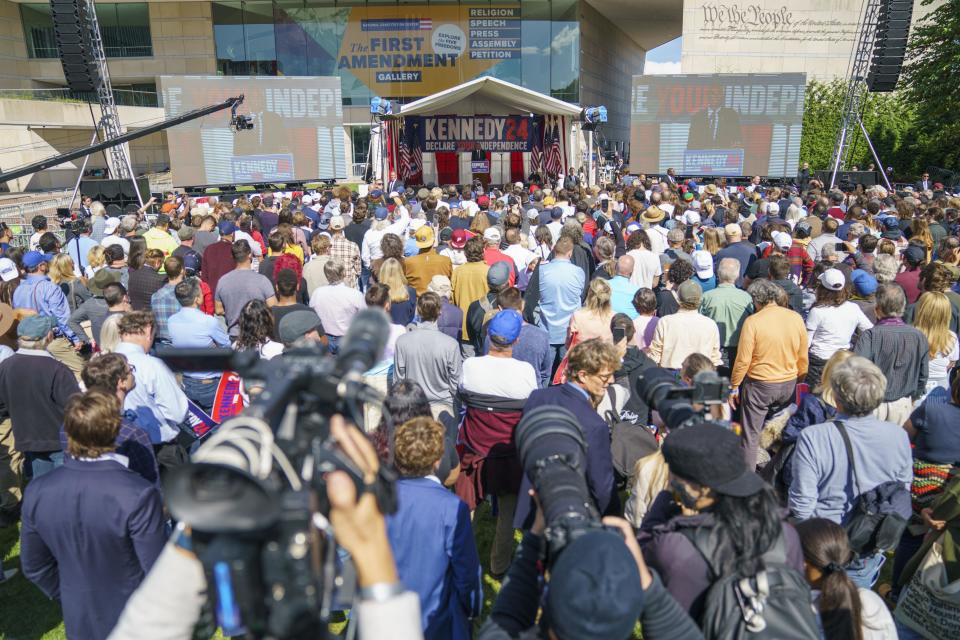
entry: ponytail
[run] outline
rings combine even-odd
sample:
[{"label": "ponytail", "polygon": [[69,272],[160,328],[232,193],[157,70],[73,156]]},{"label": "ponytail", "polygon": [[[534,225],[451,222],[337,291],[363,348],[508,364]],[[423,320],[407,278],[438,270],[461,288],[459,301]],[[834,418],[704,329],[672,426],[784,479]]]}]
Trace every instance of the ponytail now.
[{"label": "ponytail", "polygon": [[819,609],[822,622],[824,637],[834,640],[863,640],[862,607],[858,589],[846,573],[845,567],[854,558],[845,530],[834,522],[819,517],[796,524],[796,528],[800,536],[805,561],[823,573],[818,586],[820,590]]}]

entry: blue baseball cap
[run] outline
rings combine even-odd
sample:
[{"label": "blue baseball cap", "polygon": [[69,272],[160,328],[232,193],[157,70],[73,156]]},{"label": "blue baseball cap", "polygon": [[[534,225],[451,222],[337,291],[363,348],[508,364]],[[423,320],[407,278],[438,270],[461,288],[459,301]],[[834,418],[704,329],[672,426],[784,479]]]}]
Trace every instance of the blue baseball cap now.
[{"label": "blue baseball cap", "polygon": [[52,254],[45,254],[38,251],[29,251],[22,256],[22,263],[25,269],[33,269],[45,262],[49,262],[52,258]]},{"label": "blue baseball cap", "polygon": [[875,293],[878,287],[878,283],[874,276],[862,269],[857,269],[851,272],[851,281],[855,290],[858,295],[866,297]]},{"label": "blue baseball cap", "polygon": [[225,220],[219,223],[218,228],[221,235],[233,235],[236,231],[237,227],[233,221]]},{"label": "blue baseball cap", "polygon": [[501,346],[507,346],[516,342],[519,337],[523,322],[522,317],[518,311],[511,309],[507,309],[499,312],[491,319],[488,325],[488,334],[491,340]]},{"label": "blue baseball cap", "polygon": [[381,190],[376,189],[371,191],[370,190],[369,196],[373,199],[379,199],[381,198],[383,194]]},{"label": "blue baseball cap", "polygon": [[377,220],[384,220],[388,217],[389,213],[388,209],[385,207],[377,207],[375,210],[374,215]]}]

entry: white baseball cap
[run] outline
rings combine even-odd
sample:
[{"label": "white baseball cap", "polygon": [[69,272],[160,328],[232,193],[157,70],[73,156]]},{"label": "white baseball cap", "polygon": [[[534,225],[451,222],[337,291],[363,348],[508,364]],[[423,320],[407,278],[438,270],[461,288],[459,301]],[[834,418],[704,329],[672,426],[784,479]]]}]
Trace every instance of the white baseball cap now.
[{"label": "white baseball cap", "polygon": [[780,231],[772,233],[772,238],[775,245],[780,249],[785,251],[791,248],[793,240],[790,234]]},{"label": "white baseball cap", "polygon": [[526,214],[529,219],[534,220],[539,219],[540,213],[536,208],[531,208],[527,210]]},{"label": "white baseball cap", "polygon": [[0,258],[0,278],[4,282],[9,282],[17,278],[20,274],[14,262],[8,258]]},{"label": "white baseball cap", "polygon": [[513,185],[517,188],[523,188],[523,182],[518,181]]},{"label": "white baseball cap", "polygon": [[695,225],[701,223],[701,218],[700,214],[696,211],[692,210],[688,210],[683,213],[682,220],[686,225]]},{"label": "white baseball cap", "polygon": [[313,197],[308,194],[306,194],[302,196],[301,200],[301,204],[305,205],[309,205],[313,203]]},{"label": "white baseball cap", "polygon": [[843,289],[846,283],[844,273],[837,269],[828,269],[819,276],[819,280],[822,285],[829,290],[838,291]]},{"label": "white baseball cap", "polygon": [[703,250],[696,250],[691,256],[693,265],[695,269],[697,277],[701,279],[710,279],[714,274],[713,256],[709,251]]},{"label": "white baseball cap", "polygon": [[769,202],[767,205],[766,211],[768,215],[774,215],[779,214],[780,210],[780,205],[776,202]]},{"label": "white baseball cap", "polygon": [[398,197],[399,197],[399,193],[396,191],[391,191],[389,195],[389,198],[392,199]]},{"label": "white baseball cap", "polygon": [[120,225],[121,220],[116,217],[109,217],[105,220],[104,227],[104,232],[107,234],[111,234],[115,232]]},{"label": "white baseball cap", "polygon": [[483,237],[485,241],[496,242],[500,242],[501,238],[501,233],[497,227],[488,227],[483,233]]}]

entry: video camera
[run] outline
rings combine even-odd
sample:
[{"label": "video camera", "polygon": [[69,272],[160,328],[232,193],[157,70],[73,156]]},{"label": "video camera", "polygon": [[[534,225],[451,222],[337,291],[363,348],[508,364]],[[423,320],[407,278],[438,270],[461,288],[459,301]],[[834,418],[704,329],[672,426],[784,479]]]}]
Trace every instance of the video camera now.
[{"label": "video camera", "polygon": [[324,357],[318,346],[293,349],[272,360],[261,360],[257,351],[236,352],[212,349],[163,349],[157,354],[173,367],[183,370],[237,370],[245,379],[265,381],[265,386],[243,413],[224,422],[194,454],[192,463],[169,472],[163,486],[171,515],[191,528],[193,547],[205,570],[218,622],[226,636],[243,635],[256,638],[325,638],[335,598],[349,603],[351,588],[348,569],[339,566],[329,515],[326,478],[331,471],[344,470],[356,484],[357,494],[373,493],[383,514],[396,511],[395,476],[382,466],[376,481],[367,486],[361,472],[330,437],[329,418],[339,413],[359,419],[363,402],[382,402],[382,396],[362,383],[361,375],[380,359],[390,329],[385,313],[366,309],[355,316],[338,357]]},{"label": "video camera", "polygon": [[589,493],[585,477],[586,445],[581,427],[570,411],[556,406],[544,406],[525,413],[514,433],[519,457],[525,473],[534,487],[544,516],[548,563],[552,563],[566,546],[589,531],[603,528],[599,514]]},{"label": "video camera", "polygon": [[715,371],[702,371],[695,375],[692,388],[678,383],[676,373],[660,367],[646,369],[638,378],[635,391],[650,408],[658,412],[664,424],[671,430],[707,421],[717,422],[716,417],[708,417],[712,407],[722,405],[728,398],[730,391],[729,379],[719,376]]}]

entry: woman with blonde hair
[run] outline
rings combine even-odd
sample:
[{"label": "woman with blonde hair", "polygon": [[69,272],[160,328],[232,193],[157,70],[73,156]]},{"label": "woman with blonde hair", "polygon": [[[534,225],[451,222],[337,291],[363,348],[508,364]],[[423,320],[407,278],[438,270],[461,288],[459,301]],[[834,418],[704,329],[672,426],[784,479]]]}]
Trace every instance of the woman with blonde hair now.
[{"label": "woman with blonde hair", "polygon": [[952,307],[949,299],[945,293],[928,291],[921,295],[915,307],[913,325],[926,336],[929,346],[928,380],[926,389],[928,393],[937,387],[948,389],[950,371],[960,357],[960,342],[956,333],[950,330]]},{"label": "woman with blonde hair", "polygon": [[711,255],[716,256],[719,251],[723,247],[723,243],[721,233],[716,227],[703,227],[703,249],[709,252]]},{"label": "woman with blonde hair", "polygon": [[120,336],[118,326],[119,321],[124,315],[119,313],[115,313],[108,316],[101,327],[100,335],[95,337],[99,353],[112,353],[120,342]]},{"label": "woman with blonde hair", "polygon": [[484,213],[477,213],[474,217],[468,230],[481,236],[485,230],[491,226],[488,216]]},{"label": "woman with blonde hair", "polygon": [[84,269],[84,277],[89,280],[106,264],[104,253],[104,247],[100,244],[92,246],[86,255],[87,265]]},{"label": "woman with blonde hair", "polygon": [[574,312],[571,318],[568,330],[568,338],[569,348],[580,342],[594,338],[602,338],[612,343],[612,332],[610,324],[614,314],[611,304],[612,291],[608,282],[600,277],[590,281],[584,307]]},{"label": "woman with blonde hair", "polygon": [[417,297],[415,289],[409,285],[404,273],[404,269],[400,261],[394,258],[388,258],[381,264],[377,278],[377,282],[385,285],[389,288],[391,305],[390,312],[393,323],[405,327],[412,322],[415,314]]},{"label": "woman with blonde hair", "polygon": [[926,219],[921,217],[913,220],[911,225],[912,233],[910,238],[910,242],[916,244],[922,244],[926,250],[926,262],[931,262],[934,245],[934,240],[929,227],[929,223]]},{"label": "woman with blonde hair", "polygon": [[67,300],[71,313],[92,295],[82,281],[76,276],[74,263],[72,257],[68,254],[62,253],[56,255],[50,262],[48,275],[55,284],[59,285]]}]

